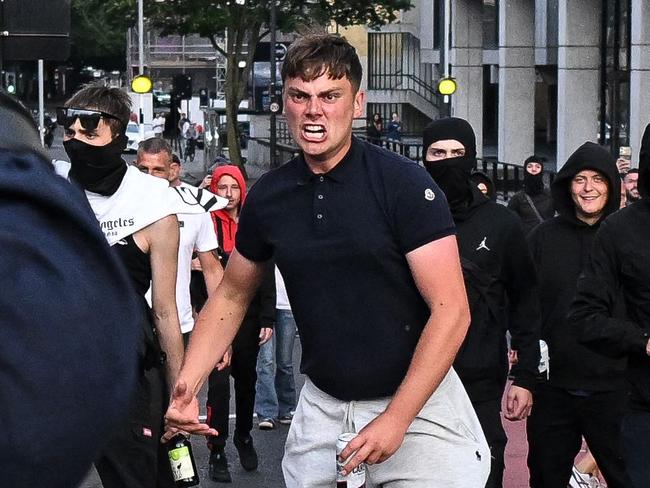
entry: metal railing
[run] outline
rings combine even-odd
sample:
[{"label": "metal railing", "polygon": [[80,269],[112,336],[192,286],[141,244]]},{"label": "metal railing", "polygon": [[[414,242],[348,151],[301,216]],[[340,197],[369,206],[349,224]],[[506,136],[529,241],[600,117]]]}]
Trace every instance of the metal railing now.
[{"label": "metal railing", "polygon": [[384,90],[407,91],[411,92],[418,96],[426,102],[431,104],[434,108],[439,108],[439,98],[436,92],[436,89],[414,74],[398,72],[391,74],[374,74],[369,78],[368,90]]}]

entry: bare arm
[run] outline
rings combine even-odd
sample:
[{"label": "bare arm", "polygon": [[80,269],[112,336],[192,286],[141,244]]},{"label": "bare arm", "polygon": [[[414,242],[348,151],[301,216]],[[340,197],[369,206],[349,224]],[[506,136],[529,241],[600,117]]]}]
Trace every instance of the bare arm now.
[{"label": "bare arm", "polygon": [[182,368],[172,394],[171,403],[166,415],[168,430],[164,438],[171,438],[178,429],[197,434],[216,434],[207,425],[198,423],[198,405],[196,394],[217,362],[222,357],[233,340],[240,326],[248,306],[262,278],[266,264],[248,260],[239,254],[235,248],[230,257],[223,279],[200,313],[192,333]]},{"label": "bare arm", "polygon": [[206,252],[199,252],[197,253],[199,261],[200,262],[208,294],[208,296],[212,296],[223,277],[224,271],[222,266],[216,255],[216,251],[208,251]]},{"label": "bare arm", "polygon": [[340,455],[344,460],[357,450],[359,450],[345,468],[348,473],[363,461],[372,464],[386,460],[398,449],[410,424],[447,374],[461,345],[469,326],[470,318],[455,236],[450,236],[429,243],[411,252],[406,256],[418,289],[430,308],[431,315],[421,335],[405,378],[384,413],[368,424]]},{"label": "bare arm", "polygon": [[175,288],[176,284],[179,237],[179,228],[178,221],[175,215],[170,215],[150,225],[142,231],[149,247],[149,252],[152,274],[152,308],[154,320],[161,347],[167,356],[166,369],[168,385],[171,389],[179,372],[183,356],[183,346],[176,304]]}]

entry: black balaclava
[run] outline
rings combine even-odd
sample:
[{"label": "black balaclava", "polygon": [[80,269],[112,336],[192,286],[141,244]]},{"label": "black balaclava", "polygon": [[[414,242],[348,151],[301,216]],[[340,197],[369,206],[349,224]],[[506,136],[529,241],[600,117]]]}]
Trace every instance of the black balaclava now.
[{"label": "black balaclava", "polygon": [[[535,156],[531,156],[525,160],[524,165],[524,185],[525,191],[529,196],[537,195],[542,193],[544,189],[543,172],[543,163],[540,159]],[[542,166],[542,171],[535,175],[532,174],[527,171],[527,165],[531,162],[536,162]]]},{"label": "black balaclava", "polygon": [[[468,122],[463,119],[450,117],[436,120],[427,125],[423,132],[423,152],[424,166],[435,181],[445,194],[452,212],[465,206],[471,197],[471,189],[470,175],[476,164],[476,141],[474,131]],[[426,156],[428,148],[432,143],[443,140],[453,140],[460,142],[465,148],[465,155],[461,157],[449,158],[438,161],[427,161]]]},{"label": "black balaclava", "polygon": [[65,150],[69,157],[71,165],[69,176],[86,190],[106,196],[110,196],[117,191],[127,170],[127,165],[121,155],[128,142],[126,134],[120,134],[109,143],[103,146],[94,146],[73,138],[63,142]]}]

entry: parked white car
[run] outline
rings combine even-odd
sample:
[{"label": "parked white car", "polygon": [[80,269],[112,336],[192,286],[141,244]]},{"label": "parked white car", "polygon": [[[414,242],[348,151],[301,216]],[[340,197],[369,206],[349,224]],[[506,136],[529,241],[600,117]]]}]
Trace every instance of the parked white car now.
[{"label": "parked white car", "polygon": [[127,126],[126,134],[128,138],[127,148],[125,148],[125,152],[137,152],[138,146],[141,141],[154,137],[155,137],[153,130],[152,124],[146,123],[144,125],[144,139],[141,138],[139,130],[139,124],[133,122],[129,122]]}]

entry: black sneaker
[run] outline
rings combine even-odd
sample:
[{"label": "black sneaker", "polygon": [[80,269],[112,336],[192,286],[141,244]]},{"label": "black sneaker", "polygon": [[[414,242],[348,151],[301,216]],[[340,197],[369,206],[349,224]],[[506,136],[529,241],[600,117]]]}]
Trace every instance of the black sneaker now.
[{"label": "black sneaker", "polygon": [[218,449],[211,452],[209,463],[209,476],[212,481],[224,483],[231,483],[232,481],[231,475],[228,468],[228,462],[225,453],[223,449]]},{"label": "black sneaker", "polygon": [[249,435],[244,438],[234,435],[233,440],[234,444],[237,449],[242,467],[247,471],[257,470],[258,465],[258,456],[253,444],[253,438]]}]

